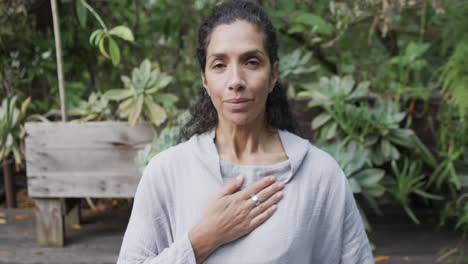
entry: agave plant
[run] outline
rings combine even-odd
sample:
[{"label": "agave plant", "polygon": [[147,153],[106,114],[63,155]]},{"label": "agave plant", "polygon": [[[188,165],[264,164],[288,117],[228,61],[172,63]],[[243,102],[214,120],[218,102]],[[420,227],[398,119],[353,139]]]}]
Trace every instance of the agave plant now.
[{"label": "agave plant", "polygon": [[20,109],[16,108],[17,98],[18,97],[14,96],[10,98],[6,98],[2,100],[2,104],[0,108],[0,160],[4,160],[11,154],[12,154],[16,165],[16,169],[19,170],[19,166],[21,163],[21,154],[23,151],[21,145],[22,145],[21,140],[25,135],[25,131],[22,123],[25,118],[26,114],[27,107],[31,99],[29,96],[22,104]]},{"label": "agave plant", "polygon": [[319,106],[325,111],[312,120],[312,129],[316,130],[318,137],[323,140],[341,139],[345,143],[353,140],[372,151],[372,162],[379,166],[386,162],[400,159],[399,147],[417,150],[425,161],[430,165],[435,167],[436,162],[433,156],[411,129],[401,127],[401,123],[407,114],[399,111],[398,103],[388,98],[374,98],[372,106],[369,101],[369,82],[362,82],[357,85],[350,75],[342,78],[335,76],[331,78],[322,78],[319,83],[309,84],[306,91],[299,93],[301,97],[310,98],[309,106]]},{"label": "agave plant", "polygon": [[138,68],[133,69],[131,79],[125,75],[120,78],[124,84],[124,89],[114,89],[107,91],[104,95],[107,99],[121,102],[119,106],[120,117],[128,118],[129,125],[133,127],[142,116],[148,118],[154,125],[159,126],[166,120],[167,116],[166,110],[162,107],[168,108],[173,107],[178,98],[174,94],[160,92],[174,79],[172,77],[162,72],[157,69],[151,70],[151,64],[149,60],[145,59]]}]

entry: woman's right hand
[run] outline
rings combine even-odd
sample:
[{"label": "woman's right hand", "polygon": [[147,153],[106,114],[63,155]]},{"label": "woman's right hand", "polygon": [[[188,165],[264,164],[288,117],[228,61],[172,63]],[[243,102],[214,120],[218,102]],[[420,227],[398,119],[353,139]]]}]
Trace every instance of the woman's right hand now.
[{"label": "woman's right hand", "polygon": [[[197,263],[201,263],[210,254],[218,247],[224,244],[235,240],[247,234],[269,218],[274,212],[276,208],[276,203],[281,199],[283,195],[281,191],[284,187],[284,183],[280,182],[275,183],[275,177],[271,176],[265,177],[250,185],[243,190],[236,192],[242,185],[243,177],[240,175],[237,179],[229,183],[221,189],[209,203],[200,221],[189,233],[189,238],[192,244]],[[257,206],[251,197],[256,194],[261,203]]]}]

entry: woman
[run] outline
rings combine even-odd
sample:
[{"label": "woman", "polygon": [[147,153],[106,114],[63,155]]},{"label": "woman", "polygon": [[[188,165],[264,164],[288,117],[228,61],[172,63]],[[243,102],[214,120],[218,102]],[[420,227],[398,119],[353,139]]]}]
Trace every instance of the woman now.
[{"label": "woman", "polygon": [[193,118],[186,128],[189,140],[156,155],[145,169],[136,193],[131,217],[124,238],[118,263],[352,263],[373,263],[371,250],[351,190],[343,173],[337,164],[329,155],[313,146],[307,141],[293,134],[295,126],[287,104],[285,91],[278,82],[278,47],[275,29],[265,12],[257,5],[242,1],[231,1],[215,7],[199,28],[199,46],[197,53],[200,64],[204,89],[192,110]]}]

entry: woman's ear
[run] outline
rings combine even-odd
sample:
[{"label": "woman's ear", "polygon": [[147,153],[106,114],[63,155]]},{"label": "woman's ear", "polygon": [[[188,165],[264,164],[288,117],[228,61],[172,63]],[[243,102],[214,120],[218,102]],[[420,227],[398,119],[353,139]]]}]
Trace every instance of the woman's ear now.
[{"label": "woman's ear", "polygon": [[271,77],[270,81],[271,80],[269,92],[272,92],[276,83],[278,80],[278,76],[279,66],[278,61],[276,61],[273,66],[272,69]]},{"label": "woman's ear", "polygon": [[201,76],[202,78],[202,84],[205,89],[205,90],[209,96],[210,94],[208,87],[207,81],[205,76],[202,72]]}]

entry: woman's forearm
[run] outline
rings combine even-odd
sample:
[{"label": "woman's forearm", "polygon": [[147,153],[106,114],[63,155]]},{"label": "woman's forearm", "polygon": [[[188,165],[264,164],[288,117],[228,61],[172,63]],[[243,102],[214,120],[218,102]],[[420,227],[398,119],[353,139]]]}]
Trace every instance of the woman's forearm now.
[{"label": "woman's forearm", "polygon": [[189,233],[188,235],[192,245],[193,250],[197,264],[199,264],[203,262],[217,247],[215,242],[212,236],[208,235],[204,232],[200,230],[196,227],[194,227]]}]

